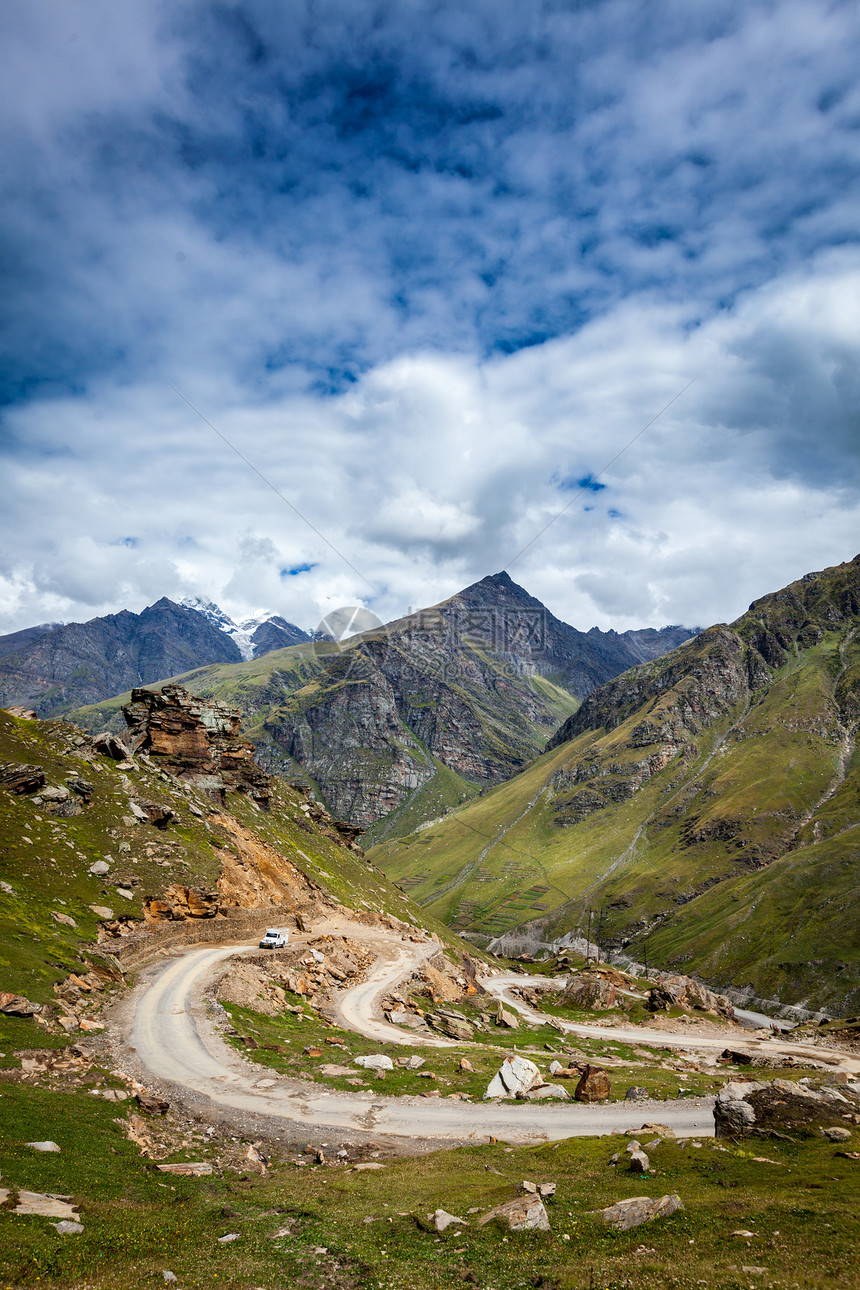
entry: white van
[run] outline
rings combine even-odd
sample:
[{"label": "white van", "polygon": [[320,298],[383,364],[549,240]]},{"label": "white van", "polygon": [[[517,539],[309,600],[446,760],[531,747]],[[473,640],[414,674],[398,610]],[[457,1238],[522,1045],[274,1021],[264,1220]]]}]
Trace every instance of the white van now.
[{"label": "white van", "polygon": [[283,948],[288,944],[289,934],[287,930],[275,928],[269,928],[259,943],[259,948]]}]

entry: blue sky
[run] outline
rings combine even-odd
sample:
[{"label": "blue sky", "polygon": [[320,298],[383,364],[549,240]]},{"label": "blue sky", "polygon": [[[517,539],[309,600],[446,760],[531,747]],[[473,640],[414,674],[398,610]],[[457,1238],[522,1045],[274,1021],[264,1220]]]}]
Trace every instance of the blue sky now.
[{"label": "blue sky", "polygon": [[[860,19],[853,3],[602,1],[523,5],[509,0],[196,3],[192,0],[34,0],[1,13],[11,72],[0,92],[6,321],[3,333],[2,448],[9,495],[0,567],[0,630],[142,605],[162,595],[208,595],[239,616],[265,608],[310,625],[336,605],[361,599],[383,617],[435,600],[506,564],[568,502],[571,481],[591,480],[694,375],[697,381],[511,568],[511,574],[579,627],[716,621],[798,574],[857,553],[860,428],[858,170],[860,166]],[[346,563],[254,476],[164,383],[176,385],[347,559]]]}]

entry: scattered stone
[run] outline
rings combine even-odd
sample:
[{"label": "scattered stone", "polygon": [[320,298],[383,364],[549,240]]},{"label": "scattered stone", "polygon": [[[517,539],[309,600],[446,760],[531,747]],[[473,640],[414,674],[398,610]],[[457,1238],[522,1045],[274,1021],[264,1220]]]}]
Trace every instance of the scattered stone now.
[{"label": "scattered stone", "polygon": [[110,871],[110,866],[105,860],[98,860],[89,868],[88,872],[92,875],[97,877],[107,875]]},{"label": "scattered stone", "polygon": [[523,1180],[521,1185],[524,1192],[531,1194],[537,1194],[538,1190],[537,1185],[527,1180]]},{"label": "scattered stone", "polygon": [[257,1081],[255,1087],[263,1090],[275,1087],[277,1083],[276,1079],[265,1078]]},{"label": "scattered stone", "polygon": [[70,916],[61,912],[55,911],[51,911],[51,916],[55,922],[77,929],[77,922]]},{"label": "scattered stone", "polygon": [[61,1150],[60,1146],[51,1140],[46,1140],[42,1141],[37,1141],[27,1142],[26,1145],[37,1151],[47,1153],[59,1153]]},{"label": "scattered stone", "polygon": [[474,1072],[474,1068],[470,1061],[466,1058],[461,1058],[459,1062],[459,1069],[464,1072],[472,1073]]},{"label": "scattered stone", "polygon": [[479,1219],[479,1225],[484,1225],[496,1218],[505,1222],[511,1231],[534,1230],[550,1231],[549,1217],[540,1196],[532,1193],[494,1207]]},{"label": "scattered stone", "polygon": [[34,721],[39,719],[35,711],[24,706],[20,705],[12,705],[5,709],[9,714],[19,719],[24,719]]},{"label": "scattered stone", "polygon": [[159,1171],[180,1176],[207,1176],[213,1174],[213,1166],[208,1162],[182,1162],[156,1165]]},{"label": "scattered stone", "polygon": [[589,1103],[603,1102],[608,1099],[611,1089],[610,1079],[606,1071],[587,1064],[575,1090],[574,1097],[578,1102]]},{"label": "scattered stone", "polygon": [[640,1086],[632,1086],[625,1092],[625,1100],[635,1101],[646,1100],[649,1096],[648,1090]]},{"label": "scattered stone", "polygon": [[380,1054],[371,1054],[373,1055],[361,1056],[353,1059],[355,1064],[365,1069],[371,1069],[394,1070],[394,1065],[392,1059],[386,1055]]},{"label": "scattered stone", "polygon": [[324,1064],[319,1069],[322,1075],[328,1077],[340,1077],[347,1076],[352,1074],[351,1068],[335,1064]]},{"label": "scattered stone", "polygon": [[161,1116],[165,1114],[168,1110],[170,1105],[168,1101],[161,1099],[154,1095],[143,1092],[136,1093],[136,1100],[141,1108],[143,1110],[149,1114]]},{"label": "scattered stone", "polygon": [[834,1142],[845,1142],[851,1139],[851,1132],[847,1129],[840,1126],[833,1126],[829,1127],[822,1127],[819,1131],[821,1135]]},{"label": "scattered stone", "polygon": [[412,1055],[399,1057],[396,1061],[396,1066],[411,1070],[419,1070],[425,1063],[425,1059],[413,1053]]},{"label": "scattered stone", "polygon": [[538,1193],[542,1198],[547,1199],[552,1197],[555,1195],[557,1188],[557,1184],[553,1182],[539,1184]]},{"label": "scattered stone", "polygon": [[313,1046],[306,1046],[303,1050],[303,1054],[313,1058],[318,1058],[323,1055],[322,1051],[319,1047]]},{"label": "scattered stone", "polygon": [[648,1156],[641,1149],[630,1153],[630,1160],[629,1167],[631,1173],[643,1175],[648,1173],[650,1169],[650,1161]]},{"label": "scattered stone", "polygon": [[174,1273],[170,1270],[163,1270],[162,1275],[164,1283],[175,1283],[179,1280]]},{"label": "scattered stone", "polygon": [[428,1221],[432,1221],[434,1227],[437,1232],[443,1232],[451,1226],[455,1224],[465,1225],[467,1221],[462,1218],[449,1213],[443,1209],[439,1208],[433,1214],[428,1216]]},{"label": "scattered stone", "polygon": [[218,1243],[225,1244],[231,1243],[239,1239],[241,1234],[234,1232],[223,1235],[225,1236],[217,1238]]},{"label": "scattered stone", "polygon": [[370,1162],[361,1162],[356,1164],[353,1168],[353,1170],[358,1172],[363,1171],[374,1171],[383,1169],[384,1167],[381,1163],[372,1161]]},{"label": "scattered stone", "polygon": [[108,907],[96,905],[91,905],[90,909],[99,919],[111,921],[114,917],[114,911]]},{"label": "scattered stone", "polygon": [[668,1216],[685,1207],[676,1193],[655,1199],[644,1197],[635,1197],[622,1200],[604,1209],[592,1212],[603,1218],[606,1223],[618,1231],[625,1231],[645,1222]]},{"label": "scattered stone", "polygon": [[62,1220],[52,1225],[59,1235],[69,1235],[82,1233],[84,1229],[83,1225],[79,1222],[68,1220]]},{"label": "scattered stone", "polygon": [[646,1132],[655,1133],[662,1137],[673,1138],[676,1136],[674,1130],[668,1126],[663,1124],[652,1122],[644,1122],[640,1128],[640,1132]]},{"label": "scattered stone", "polygon": [[558,1075],[565,1069],[562,1064],[556,1059],[550,1063],[549,1072],[552,1075]]}]

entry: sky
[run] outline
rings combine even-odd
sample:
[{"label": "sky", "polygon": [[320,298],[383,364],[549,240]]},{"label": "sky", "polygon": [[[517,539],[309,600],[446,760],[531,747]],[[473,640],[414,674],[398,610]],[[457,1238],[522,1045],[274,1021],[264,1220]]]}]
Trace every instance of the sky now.
[{"label": "sky", "polygon": [[0,87],[0,235],[4,265],[0,427],[4,507],[0,562],[0,633],[188,596],[211,598],[237,619],[272,612],[310,628],[339,605],[363,604],[385,621],[503,569],[567,621],[582,629],[731,621],[757,596],[860,552],[860,9],[834,0],[245,0],[32,0],[0,9],[7,70]]}]

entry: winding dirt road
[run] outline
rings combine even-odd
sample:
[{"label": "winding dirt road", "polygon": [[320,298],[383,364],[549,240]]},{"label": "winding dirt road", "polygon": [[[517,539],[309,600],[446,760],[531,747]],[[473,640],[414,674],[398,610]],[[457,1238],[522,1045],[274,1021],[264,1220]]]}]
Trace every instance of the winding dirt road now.
[{"label": "winding dirt road", "polygon": [[[253,1067],[220,1039],[200,999],[201,986],[226,959],[256,947],[231,945],[195,950],[170,963],[138,998],[130,1042],[140,1062],[153,1076],[208,1100],[220,1108],[257,1116],[273,1117],[304,1128],[347,1133],[364,1133],[450,1145],[487,1140],[490,1135],[512,1142],[529,1143],[610,1133],[613,1128],[625,1129],[649,1120],[667,1124],[680,1136],[707,1136],[713,1132],[712,1098],[678,1101],[592,1106],[570,1103],[492,1102],[473,1104],[453,1100],[378,1096],[368,1092],[343,1093]],[[362,1033],[414,1047],[417,1039],[368,1016],[377,998],[413,967],[414,957],[404,948],[395,961],[388,960],[341,1002],[341,1016],[360,1020]],[[272,1079],[274,1086],[261,1088],[260,1081]]]}]

